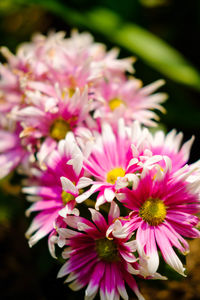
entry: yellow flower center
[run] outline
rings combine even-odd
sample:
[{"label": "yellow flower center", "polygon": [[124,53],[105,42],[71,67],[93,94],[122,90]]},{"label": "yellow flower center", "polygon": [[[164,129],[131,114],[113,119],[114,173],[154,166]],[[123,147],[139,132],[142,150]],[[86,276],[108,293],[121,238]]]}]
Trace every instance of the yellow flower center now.
[{"label": "yellow flower center", "polygon": [[71,87],[69,88],[68,89],[68,94],[70,98],[74,95],[75,91],[75,88]]},{"label": "yellow flower center", "polygon": [[106,238],[102,238],[104,239],[100,239],[96,240],[95,245],[96,243],[96,250],[99,258],[105,261],[109,262],[116,261],[118,258],[118,253],[117,246],[113,240],[110,240]]},{"label": "yellow flower center", "polygon": [[61,195],[63,203],[65,205],[71,201],[75,199],[75,197],[71,194],[64,191],[63,190]]},{"label": "yellow flower center", "polygon": [[58,119],[54,121],[50,128],[50,136],[54,139],[58,141],[64,139],[68,131],[69,132],[71,130],[70,125],[69,123],[62,119]]},{"label": "yellow flower center", "polygon": [[119,98],[114,98],[109,101],[109,106],[111,110],[112,111],[113,111],[121,105],[123,105],[121,104],[125,105],[124,101]]},{"label": "yellow flower center", "polygon": [[158,225],[163,222],[166,216],[166,207],[162,200],[150,198],[146,200],[142,206],[139,211],[139,216],[150,225],[154,226]]},{"label": "yellow flower center", "polygon": [[111,170],[107,173],[107,177],[106,179],[108,183],[115,184],[116,181],[118,177],[124,177],[125,175],[125,170],[123,168],[119,167],[118,167],[116,168],[115,168]]},{"label": "yellow flower center", "polygon": [[63,98],[64,100],[67,93],[70,99],[74,94],[75,92],[75,88],[71,87],[67,88],[64,88],[62,92],[62,96],[61,94],[62,100]]}]

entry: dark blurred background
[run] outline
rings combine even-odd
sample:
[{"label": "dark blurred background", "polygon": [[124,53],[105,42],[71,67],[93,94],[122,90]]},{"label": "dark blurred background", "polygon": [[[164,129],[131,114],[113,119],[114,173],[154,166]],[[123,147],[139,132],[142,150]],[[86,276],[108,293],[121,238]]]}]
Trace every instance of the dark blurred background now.
[{"label": "dark blurred background", "polygon": [[[120,58],[133,55],[138,58],[135,64],[136,71],[135,76],[143,80],[144,84],[150,83],[157,79],[164,78],[167,84],[161,90],[168,93],[169,99],[164,105],[167,110],[167,115],[160,115],[161,121],[167,131],[173,128],[184,132],[184,140],[189,139],[193,133],[196,138],[191,154],[190,163],[200,158],[200,71],[200,1],[174,0],[125,0],[121,1],[109,0],[71,0],[65,1],[57,0],[0,0],[0,46],[6,46],[14,53],[19,43],[30,40],[33,33],[38,32],[46,33],[50,30],[64,30],[69,34],[72,28],[76,28],[80,31],[90,31],[94,36],[95,40],[106,44],[109,49],[115,46],[121,47]],[[71,292],[62,281],[55,278],[60,267],[59,263],[50,257],[47,246],[47,240],[41,241],[30,250],[23,235],[31,222],[24,217],[24,211],[28,206],[20,193],[19,178],[13,177],[11,182],[6,178],[0,182],[0,267],[1,299],[13,299],[17,297],[40,300],[49,300],[61,297],[68,299],[84,299],[84,293]],[[167,271],[170,280],[166,282],[154,281],[138,282],[141,290],[147,300],[158,299],[174,299],[191,300],[200,299],[200,278],[199,274],[200,262],[200,241],[190,241],[191,253],[187,257],[188,278],[182,278],[169,269]],[[129,23],[126,34],[121,33],[121,29]],[[159,60],[152,47],[160,54]],[[151,34],[157,36],[156,41]],[[138,39],[138,43],[134,41],[134,37]],[[117,19],[118,25],[113,25]],[[132,43],[126,42],[131,38]],[[143,29],[138,32],[138,28]],[[131,299],[135,299],[133,294]]]}]

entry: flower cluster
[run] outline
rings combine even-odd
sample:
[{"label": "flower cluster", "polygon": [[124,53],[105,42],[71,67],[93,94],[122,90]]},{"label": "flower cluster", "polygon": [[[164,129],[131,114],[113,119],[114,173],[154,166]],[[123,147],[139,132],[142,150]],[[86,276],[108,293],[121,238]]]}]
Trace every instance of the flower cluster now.
[{"label": "flower cluster", "polygon": [[200,209],[199,195],[200,189],[200,161],[187,165],[194,137],[182,145],[182,134],[173,130],[167,134],[158,130],[153,135],[147,126],[156,126],[157,115],[153,110],[165,111],[161,104],[166,100],[166,93],[154,93],[163,83],[162,79],[143,88],[141,81],[129,74],[133,73],[133,58],[117,59],[118,51],[114,49],[107,52],[103,44],[95,43],[89,34],[73,32],[67,39],[62,31],[48,36],[36,35],[31,42],[20,46],[15,56],[4,47],[0,50],[8,61],[0,67],[0,179],[15,170],[26,176],[22,190],[27,196],[27,200],[33,202],[26,214],[34,213],[34,218],[26,233],[30,247],[47,235],[50,254],[56,259],[59,247],[64,249],[62,255],[66,261],[58,273],[58,277],[68,276],[65,282],[71,282],[70,286],[74,291],[86,287],[85,299],[94,299],[99,290],[101,299],[128,299],[126,284],[130,287],[139,299],[144,299],[139,290],[135,280],[137,276],[144,279],[167,279],[158,273],[159,259],[163,260],[178,273],[185,276],[185,269],[179,257],[179,253],[188,254],[189,246],[185,238],[198,238],[200,234],[197,228],[198,220],[197,214]]}]

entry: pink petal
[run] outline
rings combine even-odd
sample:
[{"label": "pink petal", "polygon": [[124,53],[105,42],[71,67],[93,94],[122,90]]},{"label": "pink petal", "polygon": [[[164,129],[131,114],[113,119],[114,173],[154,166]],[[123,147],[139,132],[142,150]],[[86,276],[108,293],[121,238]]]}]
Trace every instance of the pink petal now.
[{"label": "pink petal", "polygon": [[159,258],[156,245],[155,238],[155,227],[151,226],[147,223],[143,221],[142,222],[139,228],[138,227],[136,238],[138,246],[138,251],[142,257],[144,251],[147,256],[147,261],[149,273],[152,274],[156,272],[158,268],[159,264]]},{"label": "pink petal", "polygon": [[156,241],[160,249],[164,259],[169,265],[179,273],[184,276],[185,276],[184,271],[185,270],[180,260],[174,251],[170,242],[168,238],[163,231],[161,226],[157,226],[155,229],[155,233]]}]

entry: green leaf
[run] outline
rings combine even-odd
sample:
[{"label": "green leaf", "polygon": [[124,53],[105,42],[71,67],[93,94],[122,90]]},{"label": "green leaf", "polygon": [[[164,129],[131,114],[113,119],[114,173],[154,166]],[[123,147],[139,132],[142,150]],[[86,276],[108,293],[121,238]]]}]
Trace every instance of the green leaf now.
[{"label": "green leaf", "polygon": [[200,90],[200,73],[190,64],[186,60],[179,52],[170,46],[165,42],[151,33],[144,29],[136,25],[132,24],[126,24],[116,33],[115,38],[116,42],[122,46],[133,52],[151,66],[167,77],[173,80],[183,84],[188,85],[197,89]]},{"label": "green leaf", "polygon": [[68,23],[73,26],[80,26],[88,29],[93,32],[97,32],[108,39],[113,43],[125,48],[135,55],[142,59],[147,64],[158,71],[165,76],[181,84],[187,85],[200,91],[200,72],[182,56],[179,52],[155,35],[138,25],[131,23],[126,23],[114,12],[104,8],[97,8],[90,11],[80,13],[59,2],[54,0],[15,0],[16,3],[37,4],[59,16]]}]

